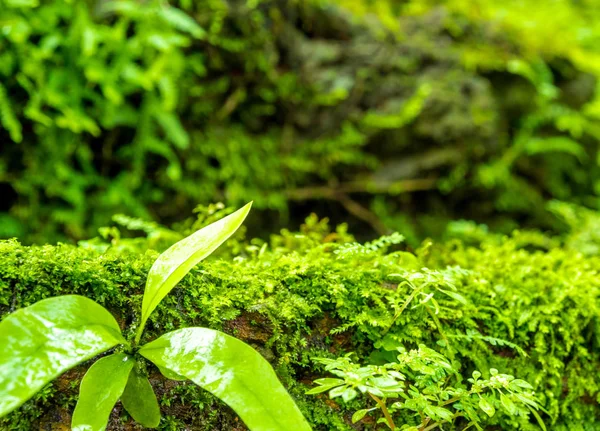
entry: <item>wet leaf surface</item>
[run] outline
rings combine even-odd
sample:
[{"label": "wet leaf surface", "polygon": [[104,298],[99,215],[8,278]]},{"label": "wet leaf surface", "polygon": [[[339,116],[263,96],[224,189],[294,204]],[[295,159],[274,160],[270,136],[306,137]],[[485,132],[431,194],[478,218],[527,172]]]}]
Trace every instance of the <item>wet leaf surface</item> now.
[{"label": "wet leaf surface", "polygon": [[254,431],[307,431],[311,429],[292,399],[280,382],[271,366],[259,353],[243,342],[218,331],[205,328],[186,328],[171,332],[142,347],[139,353],[160,367],[168,369],[191,380],[221,399],[234,409],[248,427]]},{"label": "wet leaf surface", "polygon": [[123,353],[118,353],[103,358],[94,363],[85,375],[81,383],[79,397],[72,419],[72,431],[102,431],[106,429],[110,414],[126,387],[130,373],[135,363],[133,358]]},{"label": "wet leaf surface", "polygon": [[29,399],[46,384],[67,370],[80,363],[121,343],[125,343],[116,320],[106,309],[90,299],[75,295],[68,295],[42,300],[31,306],[19,310],[6,317],[0,324],[0,352],[11,352],[0,356],[0,417],[15,409]]}]

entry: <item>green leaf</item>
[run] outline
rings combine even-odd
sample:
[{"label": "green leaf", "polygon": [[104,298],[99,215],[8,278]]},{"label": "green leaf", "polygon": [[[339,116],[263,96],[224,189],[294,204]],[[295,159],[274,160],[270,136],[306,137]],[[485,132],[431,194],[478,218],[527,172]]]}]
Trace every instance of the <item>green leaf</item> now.
[{"label": "green leaf", "polygon": [[372,409],[363,409],[356,411],[352,416],[352,423],[355,423],[359,421],[364,418],[364,416]]},{"label": "green leaf", "polygon": [[536,419],[543,431],[547,431],[547,429],[541,417],[538,412],[531,407],[529,406],[527,406]]},{"label": "green leaf", "polygon": [[354,399],[358,394],[358,393],[355,389],[351,388],[347,388],[342,394],[342,399],[346,402],[348,402]]},{"label": "green leaf", "polygon": [[509,386],[513,389],[517,388],[521,388],[533,390],[533,388],[531,384],[526,381],[519,379],[513,379],[509,384]]},{"label": "green leaf", "polygon": [[188,134],[181,122],[178,116],[171,112],[167,112],[161,109],[157,111],[154,116],[164,131],[167,138],[177,147],[181,149],[188,149],[190,139]]},{"label": "green leaf", "polygon": [[230,215],[207,226],[173,245],[159,256],[151,268],[148,275],[142,305],[142,319],[136,335],[136,344],[140,340],[145,324],[149,316],[159,303],[192,268],[215,250],[237,230],[243,222],[250,210],[252,203],[248,203],[244,207]]},{"label": "green leaf", "polygon": [[240,417],[252,431],[307,431],[311,429],[292,399],[280,382],[270,364],[253,348],[239,340],[218,331],[204,328],[186,328],[171,332],[144,346],[139,350],[140,354],[162,368],[167,368],[178,374],[186,377],[227,403]]},{"label": "green leaf", "polygon": [[339,385],[344,384],[345,381],[343,379],[331,378],[320,378],[322,379],[317,379],[313,382],[320,385]]},{"label": "green leaf", "polygon": [[439,291],[452,298],[464,305],[468,305],[468,301],[463,296],[456,292],[439,288],[438,289]]},{"label": "green leaf", "polygon": [[444,421],[451,421],[453,418],[453,413],[449,410],[439,406],[428,405],[430,406],[425,407],[424,412],[426,415],[437,421],[441,420]]},{"label": "green leaf", "polygon": [[121,401],[123,406],[135,421],[147,428],[156,428],[160,421],[160,410],[155,393],[147,377],[136,368],[130,373],[128,382],[121,397]]},{"label": "green leaf", "polygon": [[187,380],[187,378],[176,373],[166,368],[160,367],[158,367],[162,375],[167,378],[173,380],[179,381],[183,381]]},{"label": "green leaf", "polygon": [[89,299],[74,294],[46,299],[8,315],[0,324],[0,364],[0,417],[4,416],[25,402],[46,384],[67,370],[80,363],[121,343],[126,343],[114,318],[106,309]]},{"label": "green leaf", "polygon": [[319,386],[309,390],[304,393],[307,395],[313,395],[321,393],[329,390],[334,387],[335,387],[335,385],[333,386]]},{"label": "green leaf", "polygon": [[397,380],[389,376],[383,376],[379,377],[374,377],[369,380],[372,384],[380,389],[394,388],[398,386],[399,384]]},{"label": "green leaf", "polygon": [[173,27],[181,31],[186,32],[197,38],[202,38],[205,36],[206,32],[197,22],[183,11],[174,7],[166,6],[160,9],[160,17]]},{"label": "green leaf", "polygon": [[587,154],[583,145],[569,138],[562,136],[554,136],[556,137],[532,138],[528,140],[525,146],[525,151],[530,155],[552,152],[558,152],[570,154],[576,157],[581,161],[583,161],[587,158]]},{"label": "green leaf", "polygon": [[523,403],[534,408],[539,408],[539,407],[536,401],[529,395],[517,393],[513,393],[513,396]]},{"label": "green leaf", "polygon": [[377,388],[373,387],[369,387],[367,390],[368,393],[374,395],[378,397],[385,397],[386,395],[384,392]]},{"label": "green leaf", "polygon": [[493,405],[488,401],[484,398],[479,399],[479,406],[484,413],[485,413],[490,417],[494,416],[495,413],[495,409]]},{"label": "green leaf", "polygon": [[329,397],[331,398],[335,398],[343,395],[347,389],[347,386],[343,385],[345,386],[339,386],[332,389],[331,390],[329,393]]},{"label": "green leaf", "polygon": [[318,394],[324,392],[325,392],[340,385],[345,383],[341,383],[335,384],[331,384],[319,386],[309,390],[304,394],[311,395]]},{"label": "green leaf", "polygon": [[85,375],[81,383],[79,397],[72,419],[72,431],[105,431],[110,414],[125,388],[134,363],[133,358],[123,353],[118,353],[100,359],[91,366]]},{"label": "green leaf", "polygon": [[504,394],[500,394],[500,400],[501,404],[506,410],[510,415],[515,415],[517,412],[517,407],[514,403],[509,397]]}]

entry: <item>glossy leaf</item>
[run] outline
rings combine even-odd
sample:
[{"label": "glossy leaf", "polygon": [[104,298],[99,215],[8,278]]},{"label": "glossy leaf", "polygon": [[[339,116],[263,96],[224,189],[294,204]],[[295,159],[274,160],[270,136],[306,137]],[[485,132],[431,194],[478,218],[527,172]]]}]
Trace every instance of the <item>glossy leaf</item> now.
[{"label": "glossy leaf", "polygon": [[452,421],[453,417],[453,413],[449,410],[443,407],[431,405],[425,407],[424,411],[425,415],[432,418],[436,420],[447,421]]},{"label": "glossy leaf", "polygon": [[202,260],[207,257],[225,241],[240,227],[250,210],[252,203],[248,203],[244,207],[224,218],[207,226],[173,245],[159,256],[149,271],[142,304],[142,317],[140,326],[136,335],[136,343],[140,339],[146,322],[149,316],[160,302],[190,270]]},{"label": "glossy leaf", "polygon": [[160,421],[160,410],[155,393],[147,377],[140,372],[136,368],[130,373],[128,382],[121,397],[121,401],[123,406],[136,422],[147,428],[153,428],[157,427]]},{"label": "glossy leaf", "polygon": [[183,381],[187,380],[187,378],[183,376],[179,375],[171,370],[162,367],[158,367],[162,375],[167,378],[173,380],[179,381]]},{"label": "glossy leaf", "polygon": [[75,295],[70,295],[46,299],[8,315],[0,324],[0,393],[0,418],[25,402],[46,384],[70,368],[120,343],[126,343],[114,318],[106,309],[88,298]]},{"label": "glossy leaf", "polygon": [[232,407],[250,429],[254,431],[307,431],[311,429],[292,399],[280,382],[270,364],[252,347],[235,338],[215,330],[203,328],[185,328],[166,334],[141,348],[139,353],[160,367],[168,369],[191,380],[212,393]]},{"label": "glossy leaf", "polygon": [[343,400],[346,402],[350,402],[352,400],[357,397],[358,393],[359,392],[352,388],[347,388],[341,395]]},{"label": "glossy leaf", "polygon": [[72,431],[105,431],[110,414],[126,387],[130,373],[135,363],[133,358],[123,353],[118,353],[100,359],[91,366],[85,375],[81,383],[79,397],[72,419]]}]

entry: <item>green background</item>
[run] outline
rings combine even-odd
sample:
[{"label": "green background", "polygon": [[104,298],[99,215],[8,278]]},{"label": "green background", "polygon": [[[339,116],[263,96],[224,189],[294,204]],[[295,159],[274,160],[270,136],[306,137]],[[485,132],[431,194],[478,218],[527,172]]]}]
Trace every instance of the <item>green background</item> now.
[{"label": "green background", "polygon": [[600,174],[598,161],[600,102],[597,79],[600,74],[600,12],[596,1],[426,1],[310,0],[304,1],[214,0],[192,1],[70,1],[0,0],[0,237],[17,237],[26,243],[73,241],[93,236],[116,212],[169,225],[189,217],[196,206],[222,200],[233,207],[254,199],[254,212],[248,226],[256,236],[284,225],[296,226],[312,211],[351,223],[351,230],[366,237],[398,229],[414,244],[426,235],[438,236],[449,219],[472,219],[504,232],[521,225],[559,232],[564,228],[546,204],[555,199],[597,209]]}]

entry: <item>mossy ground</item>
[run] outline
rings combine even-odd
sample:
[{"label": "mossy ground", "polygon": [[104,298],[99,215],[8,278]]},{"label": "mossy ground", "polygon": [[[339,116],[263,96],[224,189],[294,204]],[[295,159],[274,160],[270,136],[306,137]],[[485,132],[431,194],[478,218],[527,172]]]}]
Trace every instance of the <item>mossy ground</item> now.
[{"label": "mossy ground", "polygon": [[[418,250],[405,249],[396,235],[361,246],[341,229],[331,233],[324,224],[314,220],[299,233],[282,232],[267,243],[255,240],[247,247],[234,242],[235,256],[208,260],[192,271],[159,307],[148,325],[147,340],[164,332],[187,326],[204,326],[225,331],[249,343],[269,360],[316,430],[376,429],[372,416],[352,426],[349,416],[364,403],[357,400],[349,404],[303,394],[314,379],[326,375],[310,358],[317,356],[335,357],[354,350],[366,363],[376,354],[385,354],[386,342],[403,343],[407,348],[423,343],[447,355],[466,377],[476,368],[484,371],[492,367],[532,382],[549,415],[543,416],[550,430],[591,431],[600,428],[598,368],[600,364],[600,257],[579,254],[557,240],[532,233],[518,233],[506,238],[475,230],[443,243],[425,243]],[[145,253],[98,251],[65,245],[28,248],[10,240],[0,243],[0,311],[2,315],[50,296],[72,293],[91,297],[111,311],[127,334],[134,334],[146,275],[157,254],[151,251]],[[154,369],[149,369],[151,381],[158,395],[163,413],[162,430],[227,430],[246,429],[230,409],[194,385],[164,380]],[[70,371],[0,423],[0,428],[9,430],[64,429],[68,424],[85,364]],[[539,429],[529,417],[498,417],[488,429]],[[138,429],[119,406],[112,414],[109,429]],[[406,303],[415,289],[433,295],[435,305],[414,300]]]}]

